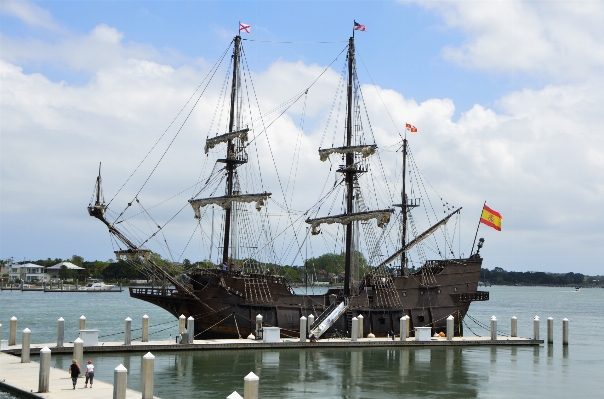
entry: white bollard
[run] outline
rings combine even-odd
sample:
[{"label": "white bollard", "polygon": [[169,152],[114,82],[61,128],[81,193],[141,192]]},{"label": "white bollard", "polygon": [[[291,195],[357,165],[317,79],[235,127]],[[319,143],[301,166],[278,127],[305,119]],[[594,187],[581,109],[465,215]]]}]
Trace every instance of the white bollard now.
[{"label": "white bollard", "polygon": [[149,316],[148,316],[145,314],[142,319],[142,336],[141,341],[144,342],[148,342],[149,321]]},{"label": "white bollard", "polygon": [[50,363],[51,357],[51,350],[46,346],[40,350],[39,357],[39,361],[40,365],[39,370],[39,384],[38,393],[44,393],[49,392]]},{"label": "white bollard", "polygon": [[565,317],[562,321],[562,329],[563,333],[562,336],[563,345],[566,346],[569,344],[569,320],[566,318]]},{"label": "white bollard", "polygon": [[446,325],[446,337],[449,341],[453,340],[454,334],[454,319],[453,315],[449,315],[447,318]]},{"label": "white bollard", "polygon": [[533,324],[533,336],[534,340],[539,340],[539,318],[537,315],[534,317]]},{"label": "white bollard", "polygon": [[121,364],[114,369],[114,380],[113,399],[126,399],[127,375],[127,369]]},{"label": "white bollard", "polygon": [[61,316],[58,320],[57,325],[57,348],[63,347],[64,345],[64,320]]},{"label": "white bollard", "polygon": [[256,339],[262,339],[263,337],[262,329],[263,317],[262,315],[258,314],[256,317]]},{"label": "white bollard", "polygon": [[511,319],[511,337],[517,337],[517,317],[515,316],[514,315]]},{"label": "white bollard", "polygon": [[300,342],[306,342],[307,321],[307,318],[303,316],[300,319]]},{"label": "white bollard", "polygon": [[361,314],[357,316],[359,323],[359,333],[358,338],[363,338],[364,336],[364,316]]},{"label": "white bollard", "polygon": [[193,344],[195,335],[194,332],[194,319],[191,315],[187,320],[187,328],[188,340],[188,344]]},{"label": "white bollard", "polygon": [[181,334],[185,332],[186,328],[186,318],[183,313],[181,315],[179,318],[179,334]]},{"label": "white bollard", "polygon": [[124,332],[124,345],[131,345],[131,336],[132,324],[132,320],[129,316],[125,319]]},{"label": "white bollard", "polygon": [[12,346],[16,345],[16,337],[17,323],[17,319],[14,315],[10,320],[9,339],[9,343],[7,345]]},{"label": "white bollard", "polygon": [[244,379],[244,399],[258,399],[259,385],[259,377],[252,372],[250,372]]},{"label": "white bollard", "polygon": [[405,335],[406,335],[406,338],[409,338],[410,334],[411,321],[409,320],[411,319],[410,316],[406,315],[404,317],[406,318],[407,322],[407,327]]},{"label": "white bollard", "polygon": [[235,390],[233,393],[226,397],[228,398],[225,399],[245,399],[239,395]]},{"label": "white bollard", "polygon": [[406,341],[407,321],[407,320],[406,316],[402,316],[399,320],[400,338],[401,341]]},{"label": "white bollard", "polygon": [[351,334],[351,340],[353,341],[357,341],[358,339],[359,321],[357,317],[353,317],[352,319]]},{"label": "white bollard", "polygon": [[86,318],[83,314],[79,319],[79,330],[85,330],[86,328]]},{"label": "white bollard", "polygon": [[497,318],[493,315],[490,320],[491,340],[497,340]]},{"label": "white bollard", "polygon": [[553,344],[554,338],[553,327],[553,323],[554,319],[552,317],[548,317],[547,322],[547,334],[548,344]]},{"label": "white bollard", "polygon": [[154,381],[154,362],[155,356],[149,351],[144,357],[143,355],[141,371],[142,377],[142,399],[153,399]]},{"label": "white bollard", "polygon": [[21,359],[21,363],[30,363],[30,352],[31,336],[31,332],[32,331],[27,328],[25,328],[22,333],[22,342]]},{"label": "white bollard", "polygon": [[310,330],[312,325],[314,322],[315,318],[313,314],[310,314],[307,319],[308,331],[309,335],[310,334]]},{"label": "white bollard", "polygon": [[83,367],[83,347],[84,341],[80,338],[79,337],[74,340],[73,351],[73,356],[72,358],[77,360],[79,367]]}]

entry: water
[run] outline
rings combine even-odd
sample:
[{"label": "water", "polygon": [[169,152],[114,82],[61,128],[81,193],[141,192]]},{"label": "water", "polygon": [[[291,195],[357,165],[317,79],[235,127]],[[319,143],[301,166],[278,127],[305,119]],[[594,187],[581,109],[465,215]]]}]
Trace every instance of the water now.
[{"label": "water", "polygon": [[[266,398],[302,398],[312,395],[328,398],[351,398],[450,397],[470,398],[525,397],[602,397],[601,371],[604,367],[604,351],[600,332],[604,300],[604,289],[584,289],[579,292],[566,288],[518,287],[489,287],[491,301],[471,304],[470,315],[487,325],[492,314],[497,316],[499,330],[508,333],[511,315],[518,316],[519,336],[532,336],[532,321],[535,314],[541,317],[541,339],[546,338],[546,318],[555,317],[555,344],[538,347],[516,347],[404,348],[330,349],[231,351],[155,352],[155,394],[163,399],[193,397],[224,398],[235,390],[243,395],[243,377],[252,371],[260,377],[260,396]],[[133,317],[133,328],[140,327],[142,313],[150,315],[152,326],[167,322],[150,330],[170,329],[155,334],[166,339],[177,332],[177,320],[164,311],[139,300],[129,298],[128,294],[51,294],[6,292],[0,293],[0,320],[6,340],[9,320],[12,315],[19,317],[19,331],[26,327],[32,329],[32,343],[53,342],[56,334],[56,319],[62,315],[66,320],[66,330],[75,334],[79,314],[86,314],[88,328],[100,328],[100,335],[113,334],[116,341],[122,340],[123,320],[128,316]],[[114,368],[121,363],[129,370],[128,387],[140,391],[140,370],[142,353],[126,354],[84,355],[95,362],[97,379],[112,382]],[[561,319],[570,318],[570,345],[566,349],[561,346]],[[53,366],[67,369],[71,356],[52,356]],[[487,331],[468,320],[468,326],[479,335],[489,335]],[[473,334],[466,326],[466,337]]]}]

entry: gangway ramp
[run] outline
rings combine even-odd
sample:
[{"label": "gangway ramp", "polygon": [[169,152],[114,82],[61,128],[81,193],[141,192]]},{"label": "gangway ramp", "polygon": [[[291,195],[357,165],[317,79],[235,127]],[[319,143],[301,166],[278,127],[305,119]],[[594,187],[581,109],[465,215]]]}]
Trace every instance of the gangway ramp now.
[{"label": "gangway ramp", "polygon": [[316,339],[317,339],[331,327],[347,310],[349,306],[348,299],[344,299],[343,301],[338,304],[337,302],[332,303],[317,319],[310,327],[310,336],[314,335]]}]

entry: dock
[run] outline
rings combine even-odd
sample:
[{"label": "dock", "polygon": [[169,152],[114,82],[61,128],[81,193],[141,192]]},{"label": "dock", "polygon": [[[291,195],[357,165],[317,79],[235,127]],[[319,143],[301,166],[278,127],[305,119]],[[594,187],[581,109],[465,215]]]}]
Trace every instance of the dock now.
[{"label": "dock", "polygon": [[[44,393],[37,393],[39,381],[39,372],[40,366],[38,362],[22,363],[20,358],[6,353],[0,353],[0,389],[8,392],[20,397],[30,398],[63,399],[77,398],[96,399],[104,399],[113,397],[113,385],[99,380],[95,377],[94,384],[94,388],[84,388],[84,378],[78,379],[78,383],[75,390],[73,389],[70,375],[66,370],[62,370],[51,367],[49,384],[50,392]],[[141,399],[141,392],[126,389],[126,399]]]}]

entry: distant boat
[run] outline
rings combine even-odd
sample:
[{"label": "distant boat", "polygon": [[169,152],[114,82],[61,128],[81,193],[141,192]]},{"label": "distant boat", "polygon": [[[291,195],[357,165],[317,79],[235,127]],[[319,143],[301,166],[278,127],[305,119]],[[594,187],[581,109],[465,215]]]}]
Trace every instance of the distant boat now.
[{"label": "distant boat", "polygon": [[110,291],[116,286],[114,285],[107,285],[102,282],[96,282],[92,283],[89,283],[85,286],[79,288],[79,291]]},{"label": "distant boat", "polygon": [[575,291],[577,292],[580,291],[580,287],[575,287]]}]

